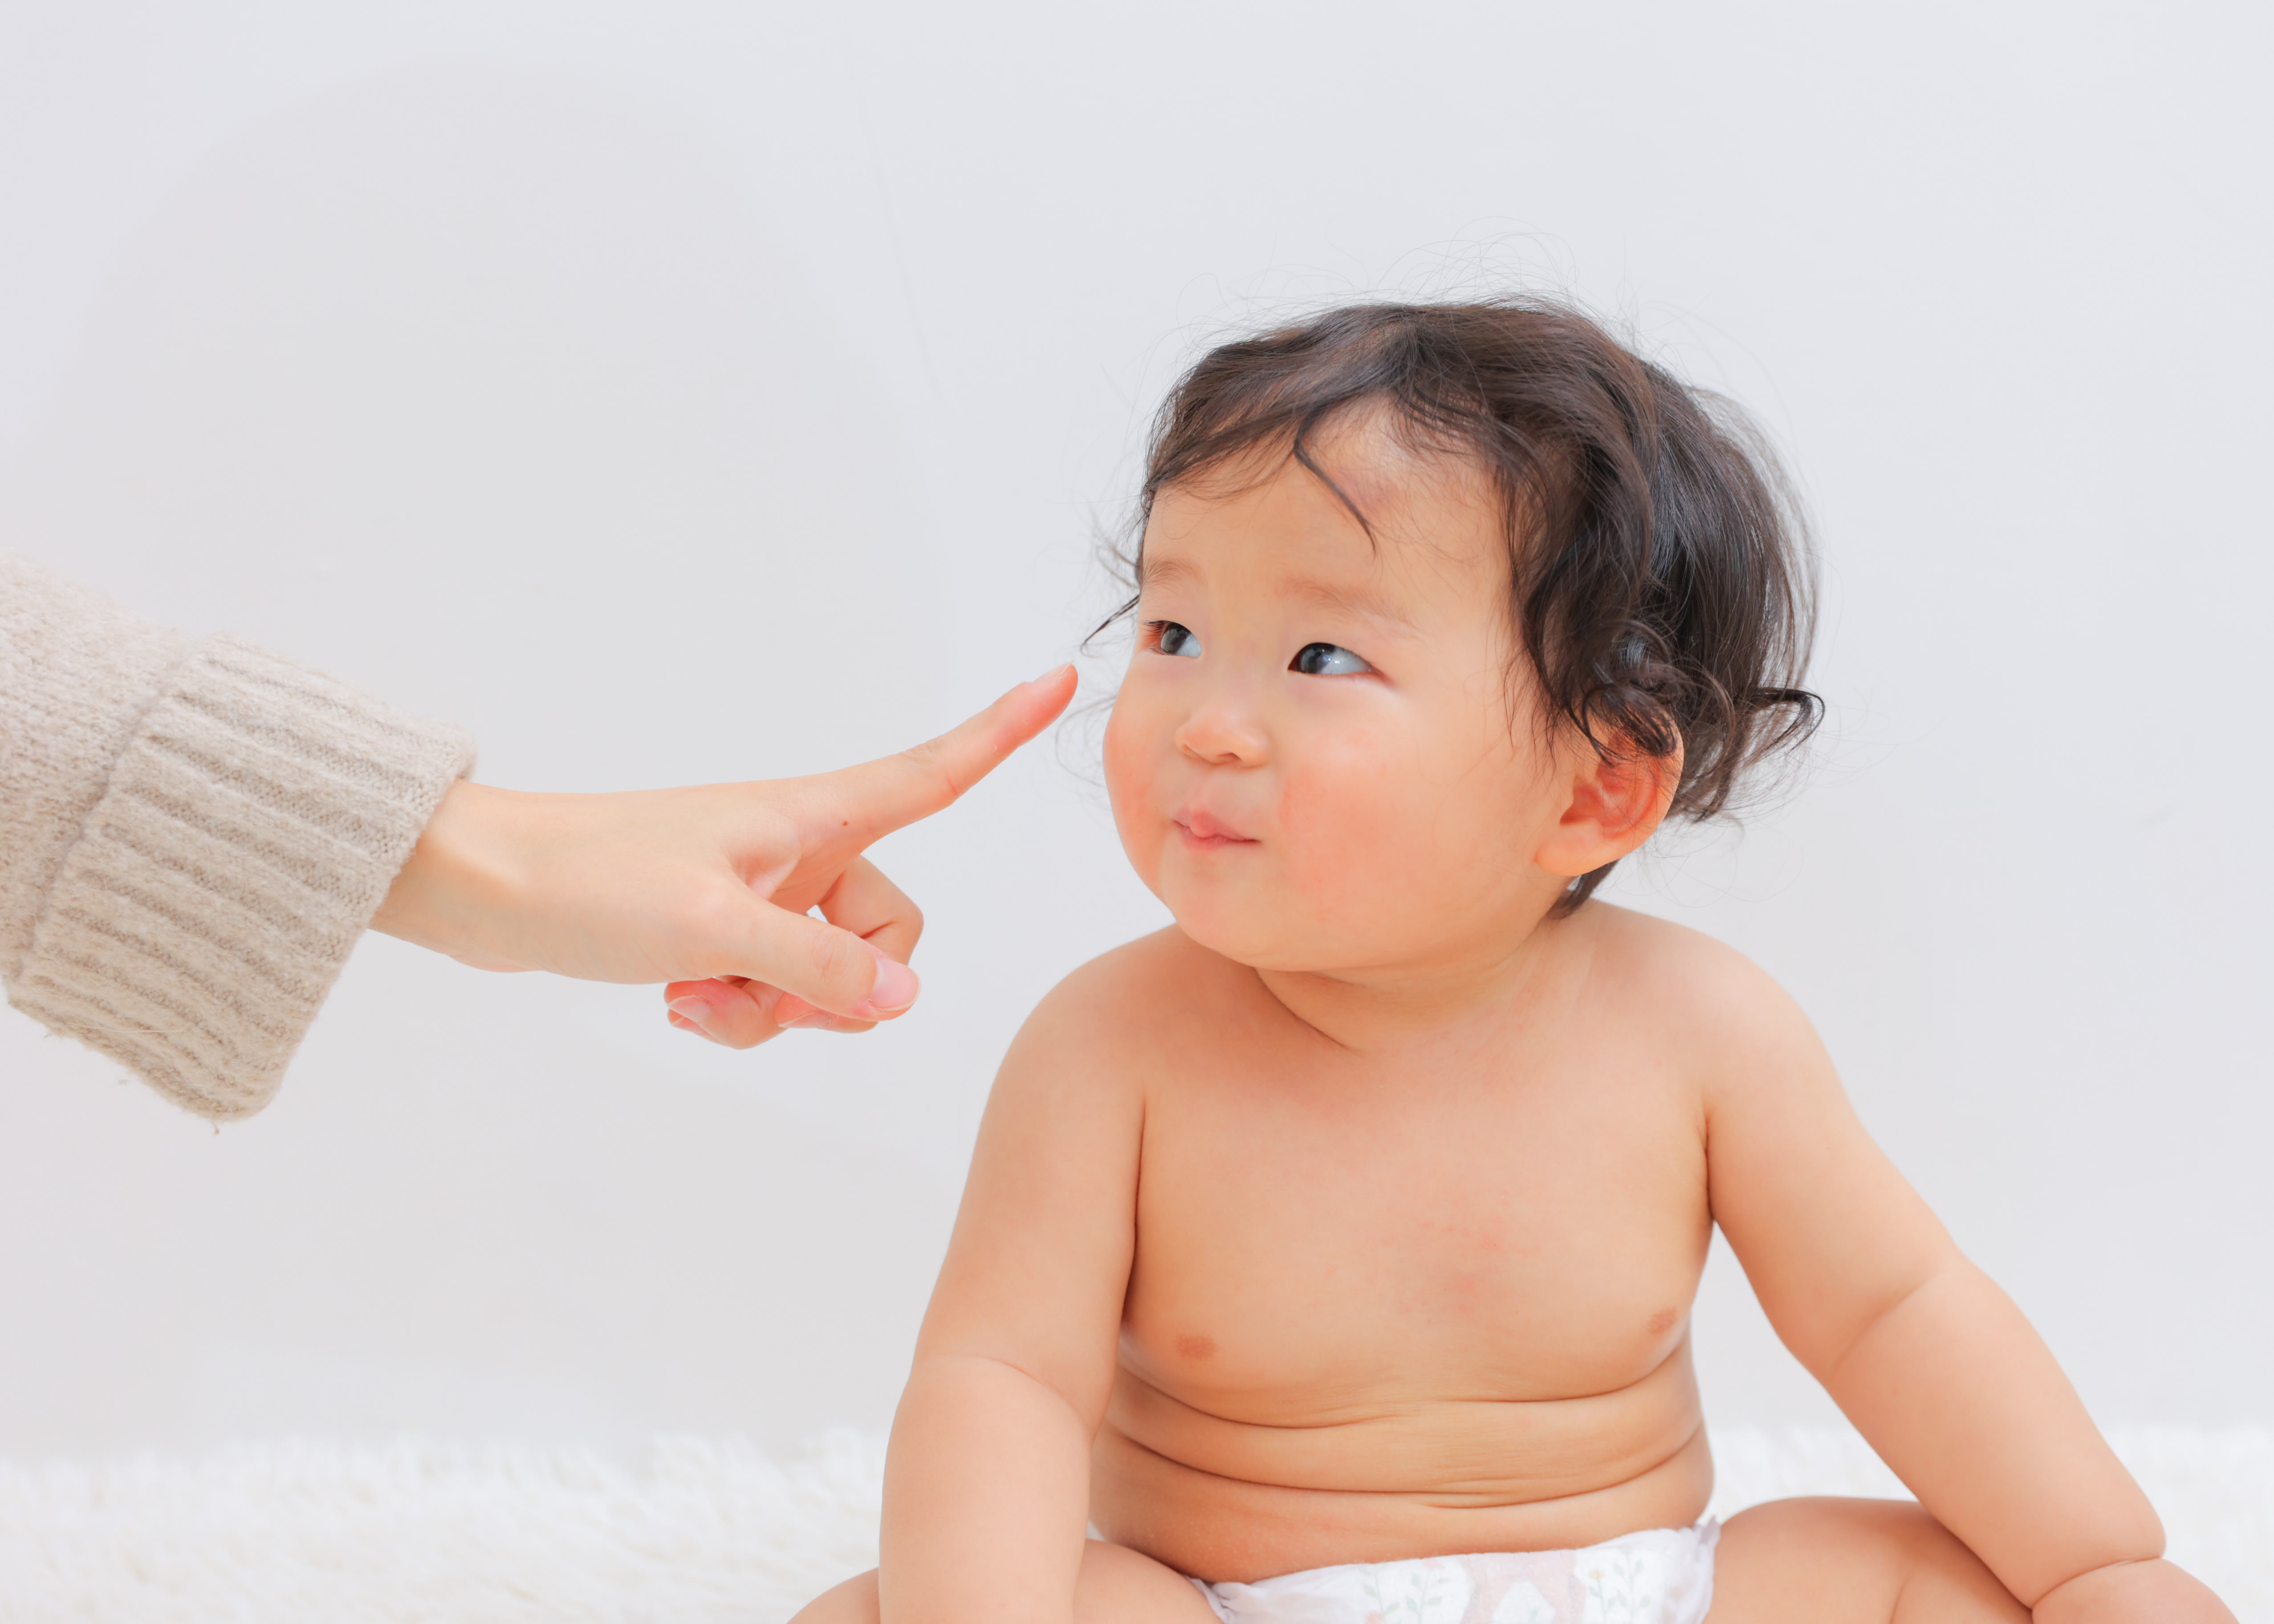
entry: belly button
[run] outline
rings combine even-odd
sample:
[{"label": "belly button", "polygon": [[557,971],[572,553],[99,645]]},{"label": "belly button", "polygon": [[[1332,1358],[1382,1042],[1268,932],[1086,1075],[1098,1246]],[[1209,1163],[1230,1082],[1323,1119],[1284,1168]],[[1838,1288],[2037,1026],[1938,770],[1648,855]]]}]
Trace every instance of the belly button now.
[{"label": "belly button", "polygon": [[1205,1361],[1212,1357],[1216,1350],[1216,1345],[1213,1339],[1204,1335],[1187,1334],[1178,1337],[1175,1346],[1178,1353],[1186,1358],[1196,1361]]}]

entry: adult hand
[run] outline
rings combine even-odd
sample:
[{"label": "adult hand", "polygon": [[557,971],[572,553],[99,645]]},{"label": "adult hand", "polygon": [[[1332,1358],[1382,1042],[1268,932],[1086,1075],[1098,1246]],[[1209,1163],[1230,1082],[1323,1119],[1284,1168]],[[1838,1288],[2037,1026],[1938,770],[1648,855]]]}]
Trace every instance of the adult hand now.
[{"label": "adult hand", "polygon": [[945,808],[1058,716],[1074,692],[1075,674],[1069,665],[1016,688],[951,732],[898,755],[832,773],[797,778],[611,794],[530,794],[461,781],[448,793],[373,921],[373,928],[489,970],[531,970],[615,982],[665,982],[672,1022],[734,1047],[750,1047],[792,1026],[856,1032],[906,1011],[919,983],[906,964],[922,927],[919,909],[861,854],[877,838]]}]

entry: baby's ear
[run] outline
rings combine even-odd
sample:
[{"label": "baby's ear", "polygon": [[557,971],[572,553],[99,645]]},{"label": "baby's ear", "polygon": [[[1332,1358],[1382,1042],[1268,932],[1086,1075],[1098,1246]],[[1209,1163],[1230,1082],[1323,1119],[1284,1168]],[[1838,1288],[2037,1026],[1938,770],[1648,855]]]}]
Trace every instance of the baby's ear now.
[{"label": "baby's ear", "polygon": [[1585,739],[1574,739],[1562,754],[1565,808],[1533,860],[1548,873],[1575,878],[1625,857],[1648,839],[1666,816],[1681,780],[1683,753],[1678,736],[1669,755],[1653,756],[1630,748],[1607,756]]}]

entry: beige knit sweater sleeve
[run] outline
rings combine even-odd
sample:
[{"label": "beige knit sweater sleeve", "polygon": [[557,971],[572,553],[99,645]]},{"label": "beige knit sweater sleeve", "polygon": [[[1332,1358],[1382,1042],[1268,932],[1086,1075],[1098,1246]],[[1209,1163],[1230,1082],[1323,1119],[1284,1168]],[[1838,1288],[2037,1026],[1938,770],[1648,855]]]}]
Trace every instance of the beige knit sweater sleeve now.
[{"label": "beige knit sweater sleeve", "polygon": [[317,673],[224,635],[194,644],[30,563],[0,555],[0,980],[15,1008],[119,1061],[187,1109],[217,1120],[247,1116],[270,1099],[293,1052],[444,792],[472,766],[471,741],[461,730],[417,719]]}]

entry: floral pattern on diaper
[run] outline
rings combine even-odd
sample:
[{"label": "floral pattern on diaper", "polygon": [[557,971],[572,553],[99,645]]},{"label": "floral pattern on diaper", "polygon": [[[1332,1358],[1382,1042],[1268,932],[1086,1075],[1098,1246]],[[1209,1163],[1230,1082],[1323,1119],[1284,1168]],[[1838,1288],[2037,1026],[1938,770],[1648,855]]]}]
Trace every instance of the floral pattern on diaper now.
[{"label": "floral pattern on diaper", "polygon": [[1698,1624],[1710,1598],[1712,1553],[1719,1530],[1708,1523],[1694,1530],[1655,1530],[1581,1550],[1434,1558],[1318,1569],[1248,1584],[1225,1583],[1201,1588],[1225,1624]]}]

